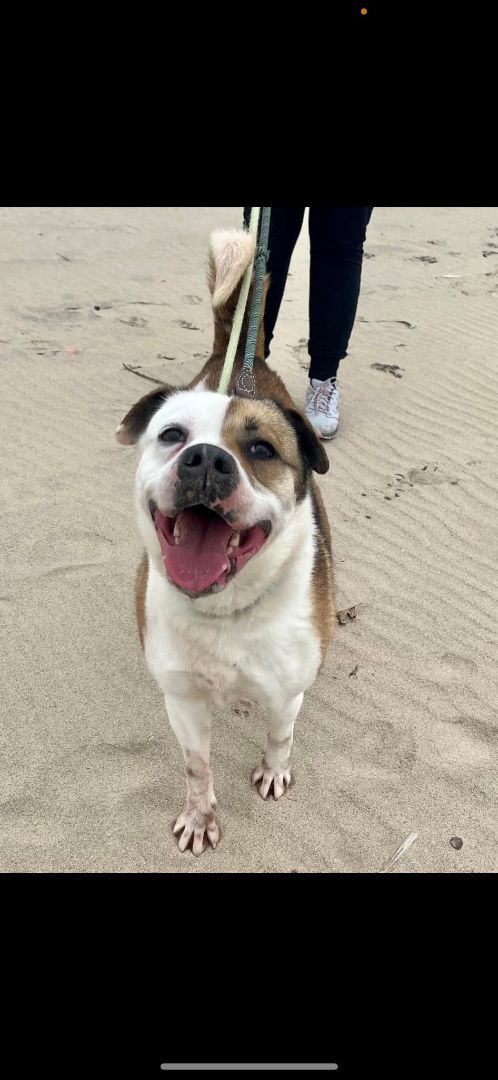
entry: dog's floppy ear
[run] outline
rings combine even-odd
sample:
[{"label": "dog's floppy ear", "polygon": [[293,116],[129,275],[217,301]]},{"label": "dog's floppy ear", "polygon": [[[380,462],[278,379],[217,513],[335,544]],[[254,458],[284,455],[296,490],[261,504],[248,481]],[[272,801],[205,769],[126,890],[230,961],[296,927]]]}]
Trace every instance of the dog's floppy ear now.
[{"label": "dog's floppy ear", "polygon": [[290,409],[284,409],[285,416],[292,426],[296,434],[301,452],[307,464],[315,473],[325,474],[329,468],[329,460],[323,445],[309,421],[298,410]]},{"label": "dog's floppy ear", "polygon": [[118,442],[123,445],[134,445],[147,426],[151,418],[169,396],[174,392],[175,388],[164,385],[153,390],[134,404],[116,430],[115,435]]}]

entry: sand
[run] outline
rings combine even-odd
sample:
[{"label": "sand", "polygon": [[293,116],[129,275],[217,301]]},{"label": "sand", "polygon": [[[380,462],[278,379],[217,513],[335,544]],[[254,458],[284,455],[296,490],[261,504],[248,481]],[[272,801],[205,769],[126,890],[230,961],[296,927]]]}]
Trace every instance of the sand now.
[{"label": "sand", "polygon": [[[341,431],[329,448],[331,471],[320,480],[332,524],[339,608],[356,605],[356,618],[338,627],[334,644],[296,724],[293,787],[280,803],[263,803],[248,783],[264,738],[264,720],[255,708],[215,714],[212,755],[222,837],[219,849],[198,859],[178,852],[170,827],[185,797],[182,755],[167,722],[160,693],[144,666],[134,623],[133,579],[140,552],[133,511],[134,452],[116,445],[113,431],[131,404],[152,386],[122,367],[125,363],[170,382],[193,375],[211,349],[211,319],[205,280],[207,241],[211,228],[239,224],[240,208],[1,208],[0,213],[1,498],[2,745],[0,787],[0,869],[4,872],[376,872],[413,830],[419,837],[396,865],[394,873],[495,872],[497,863],[493,755],[497,700],[498,406],[498,207],[376,208],[370,225],[357,323],[341,373]],[[308,244],[305,230],[296,249],[271,360],[301,402],[306,376]],[[454,835],[464,840],[459,851],[449,843]]]}]

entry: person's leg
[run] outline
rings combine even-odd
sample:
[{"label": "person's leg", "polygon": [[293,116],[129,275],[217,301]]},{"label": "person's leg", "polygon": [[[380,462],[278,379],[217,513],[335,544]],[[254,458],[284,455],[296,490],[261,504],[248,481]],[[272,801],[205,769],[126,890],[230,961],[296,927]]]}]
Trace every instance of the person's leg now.
[{"label": "person's leg", "polygon": [[[283,296],[292,254],[302,226],[305,207],[271,207],[271,212],[269,240],[268,244],[269,256],[267,269],[270,275],[270,285],[266,301],[264,321],[265,331],[265,358],[269,356],[270,346]],[[244,223],[248,226],[251,207],[244,207]]]},{"label": "person's leg", "polygon": [[364,239],[373,207],[310,207],[309,216],[310,250],[310,299],[309,304],[310,336],[308,349],[310,357],[309,379],[327,380],[336,377],[339,363],[346,355],[350,337],[355,319],[360,289]]},{"label": "person's leg", "polygon": [[312,207],[309,216],[310,248],[310,299],[309,303],[310,333],[308,349],[310,355],[309,386],[306,396],[306,415],[322,438],[332,438],[336,433],[339,421],[339,392],[335,382],[340,361],[345,357],[354,323],[360,289],[364,239],[373,207]]}]

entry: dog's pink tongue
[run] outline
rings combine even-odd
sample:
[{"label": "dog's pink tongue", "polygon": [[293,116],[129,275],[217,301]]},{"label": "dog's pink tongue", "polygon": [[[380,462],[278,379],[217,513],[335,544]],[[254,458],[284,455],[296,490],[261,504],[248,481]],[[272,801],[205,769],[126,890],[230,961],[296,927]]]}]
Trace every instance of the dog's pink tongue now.
[{"label": "dog's pink tongue", "polygon": [[214,515],[207,515],[191,510],[184,510],[178,517],[177,522],[180,528],[180,542],[174,545],[168,544],[158,528],[163,557],[168,575],[175,584],[191,592],[204,592],[216,582],[222,582],[225,572],[230,569],[230,561],[227,552],[228,541],[233,530],[222,518]]}]

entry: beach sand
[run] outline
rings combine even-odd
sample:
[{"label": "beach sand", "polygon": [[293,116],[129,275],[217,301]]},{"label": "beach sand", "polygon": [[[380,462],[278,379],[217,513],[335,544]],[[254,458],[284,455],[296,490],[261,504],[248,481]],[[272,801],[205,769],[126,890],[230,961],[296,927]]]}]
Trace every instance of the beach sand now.
[{"label": "beach sand", "polygon": [[[419,837],[395,867],[395,873],[496,871],[495,728],[498,697],[498,445],[498,207],[375,208],[369,230],[359,310],[348,356],[340,368],[341,424],[336,441],[326,444],[332,467],[320,481],[332,525],[338,608],[356,607],[356,618],[338,626],[334,644],[296,723],[292,788],[279,803],[261,801],[249,782],[265,738],[264,718],[246,705],[214,716],[212,757],[222,837],[219,847],[198,859],[178,851],[170,828],[184,801],[183,757],[165,715],[162,697],[143,662],[134,619],[133,579],[141,551],[133,513],[134,452],[116,445],[113,432],[130,405],[153,386],[124,368],[125,363],[161,380],[183,382],[197,371],[211,350],[212,321],[205,279],[209,231],[240,223],[241,207],[100,208],[2,208],[0,212],[1,551],[2,700],[0,782],[0,870],[4,872],[376,872],[413,830]],[[309,242],[304,228],[294,259],[270,360],[300,403],[305,395]],[[464,841],[459,851],[449,841],[456,835]]]}]

